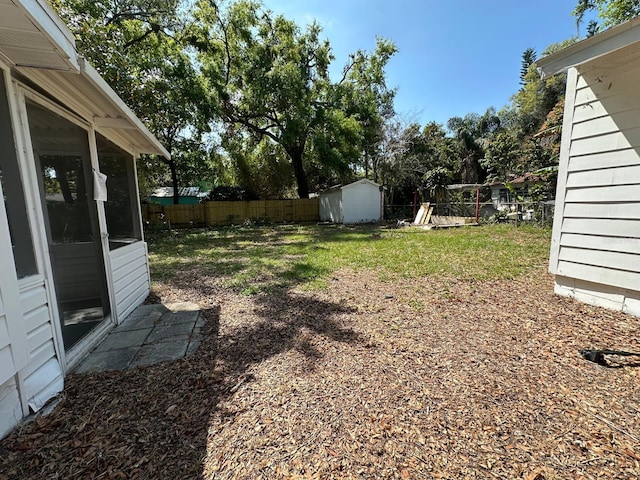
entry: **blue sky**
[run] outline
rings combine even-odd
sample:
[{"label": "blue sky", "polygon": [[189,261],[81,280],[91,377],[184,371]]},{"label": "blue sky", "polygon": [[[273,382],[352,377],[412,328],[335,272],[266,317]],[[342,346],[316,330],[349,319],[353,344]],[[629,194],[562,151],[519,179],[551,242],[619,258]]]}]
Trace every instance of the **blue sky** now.
[{"label": "blue sky", "polygon": [[[323,36],[330,40],[335,58],[335,71],[339,72],[351,53],[358,49],[373,50],[376,35],[393,40],[400,50],[387,67],[389,85],[398,88],[395,105],[398,113],[421,124],[433,121],[443,124],[452,116],[463,116],[470,112],[482,113],[489,107],[502,108],[519,88],[519,76],[522,52],[531,46],[539,54],[549,45],[577,35],[575,19],[570,15],[578,0],[288,0],[264,0],[265,6],[303,26],[315,19],[323,26]],[[579,33],[584,36],[584,26]]]}]

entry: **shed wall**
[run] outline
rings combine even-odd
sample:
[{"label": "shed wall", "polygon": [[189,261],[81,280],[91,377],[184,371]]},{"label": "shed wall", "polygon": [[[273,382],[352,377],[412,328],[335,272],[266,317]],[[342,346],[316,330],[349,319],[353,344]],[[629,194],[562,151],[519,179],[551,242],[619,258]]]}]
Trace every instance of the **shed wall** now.
[{"label": "shed wall", "polygon": [[551,272],[556,274],[556,293],[578,297],[585,302],[623,310],[640,315],[636,299],[640,297],[640,81],[640,63],[635,62],[632,69],[627,62],[613,69],[584,68],[582,72],[573,71],[568,87],[563,138],[564,159],[561,151],[561,165],[557,196],[562,202],[554,222],[550,268]]},{"label": "shed wall", "polygon": [[363,223],[376,222],[380,221],[380,192],[378,187],[370,183],[362,183],[358,182],[350,185],[342,189],[343,212],[343,222],[347,224],[354,223]]},{"label": "shed wall", "polygon": [[320,221],[328,221],[338,223],[342,223],[343,219],[343,189],[337,189],[332,191],[321,193],[319,197],[319,203]]}]

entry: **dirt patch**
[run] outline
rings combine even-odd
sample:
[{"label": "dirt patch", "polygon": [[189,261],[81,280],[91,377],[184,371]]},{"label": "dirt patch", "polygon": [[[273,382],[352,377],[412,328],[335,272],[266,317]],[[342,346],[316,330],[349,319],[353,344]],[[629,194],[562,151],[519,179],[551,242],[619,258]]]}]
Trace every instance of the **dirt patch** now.
[{"label": "dirt patch", "polygon": [[174,363],[128,371],[67,378],[64,399],[53,413],[21,427],[0,443],[0,478],[202,478],[211,479],[252,478],[514,478],[533,479],[600,478],[638,478],[640,474],[640,368],[632,358],[610,358],[610,369],[584,360],[577,351],[588,347],[639,350],[638,319],[554,296],[551,277],[541,268],[526,279],[480,282],[428,278],[390,283],[377,282],[372,274],[343,270],[334,275],[325,291],[315,292],[293,289],[245,297],[223,287],[220,280],[188,270],[154,289],[155,302],[197,301],[206,311],[208,320],[201,348],[195,356]]}]

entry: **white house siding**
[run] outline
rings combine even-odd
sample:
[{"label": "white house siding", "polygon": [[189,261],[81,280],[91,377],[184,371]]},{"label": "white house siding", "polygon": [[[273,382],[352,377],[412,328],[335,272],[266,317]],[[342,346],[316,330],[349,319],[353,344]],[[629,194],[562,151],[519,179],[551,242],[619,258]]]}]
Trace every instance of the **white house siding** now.
[{"label": "white house siding", "polygon": [[28,284],[20,289],[20,298],[24,322],[27,330],[27,342],[30,358],[29,364],[19,372],[21,394],[26,404],[31,411],[37,411],[51,398],[63,390],[63,375],[53,340],[54,333],[44,280],[39,280]]},{"label": "white house siding", "polygon": [[[2,376],[0,387],[0,438],[10,431],[22,417],[22,409],[17,386],[15,379],[16,368],[12,348],[12,337],[9,332],[9,327],[5,305],[3,299],[2,281],[0,279],[0,373]],[[0,208],[5,208],[0,201]]]},{"label": "white house siding", "polygon": [[[572,68],[569,75],[563,139],[558,193],[565,187],[561,208],[554,221],[550,269],[556,276],[556,293],[575,297],[585,302],[640,315],[640,63],[629,60],[620,63],[607,59],[608,68],[583,67],[581,73]],[[566,168],[562,169],[563,153],[567,159]]]},{"label": "white house siding", "polygon": [[331,191],[321,193],[319,197],[319,209],[321,221],[328,221],[338,223],[342,223],[343,219],[343,202],[342,189],[336,189]]},{"label": "white house siding", "polygon": [[342,188],[343,216],[344,224],[376,222],[380,220],[380,192],[378,186],[370,182],[360,181],[346,186]]},{"label": "white house siding", "polygon": [[23,417],[22,412],[21,404],[15,379],[12,377],[0,386],[0,438],[4,437]]},{"label": "white house siding", "polygon": [[0,184],[0,438],[10,431],[21,418],[23,412],[17,384],[17,377],[18,371],[28,365],[29,357],[25,327],[20,316],[21,312],[20,299],[14,262],[2,189]]},{"label": "white house siding", "polygon": [[112,272],[117,318],[121,321],[138,305],[146,298],[149,293],[150,289],[149,273],[147,259],[147,250],[145,242],[141,241],[113,250],[109,253]]}]

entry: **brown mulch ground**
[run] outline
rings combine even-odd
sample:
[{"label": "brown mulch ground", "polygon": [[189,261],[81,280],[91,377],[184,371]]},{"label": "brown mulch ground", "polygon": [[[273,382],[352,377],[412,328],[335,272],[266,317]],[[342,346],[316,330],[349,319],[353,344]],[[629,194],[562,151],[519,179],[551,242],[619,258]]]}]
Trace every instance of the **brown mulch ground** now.
[{"label": "brown mulch ground", "polygon": [[525,479],[640,478],[640,365],[630,358],[612,358],[609,368],[585,361],[577,352],[583,348],[616,348],[639,351],[638,319],[553,296],[551,278],[542,268],[527,279],[485,282],[416,280],[379,284],[373,274],[339,271],[326,292],[285,291],[272,295],[241,296],[220,287],[219,281],[188,272],[154,292],[162,302],[199,301],[209,317],[203,344],[196,356],[172,363],[129,371],[68,377],[63,400],[53,413],[23,426],[0,443],[0,479],[153,478],[181,479],[280,478],[387,478],[416,479],[449,478],[520,478]]}]

